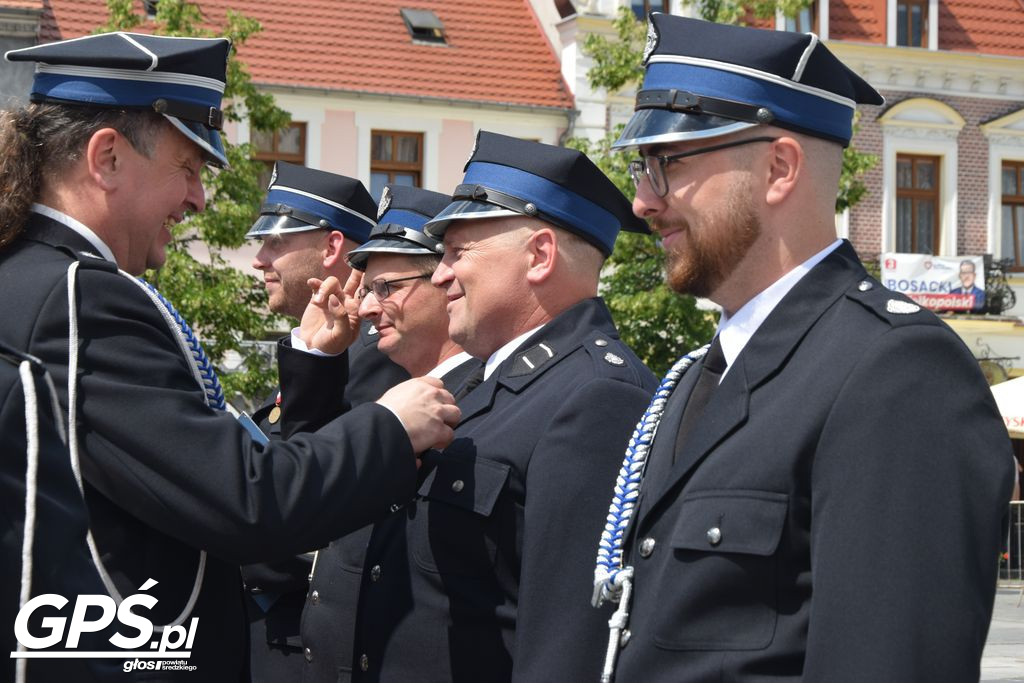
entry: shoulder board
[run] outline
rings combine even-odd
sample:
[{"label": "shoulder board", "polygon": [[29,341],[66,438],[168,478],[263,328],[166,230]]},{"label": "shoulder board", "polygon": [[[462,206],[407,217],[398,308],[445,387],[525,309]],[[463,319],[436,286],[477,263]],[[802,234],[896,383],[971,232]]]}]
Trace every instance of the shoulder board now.
[{"label": "shoulder board", "polygon": [[80,268],[102,270],[115,273],[119,271],[116,264],[92,252],[75,250],[65,246],[58,246],[57,248],[66,253],[73,259],[80,263]]},{"label": "shoulder board", "polygon": [[892,325],[919,324],[930,324],[937,320],[933,314],[903,294],[888,289],[875,279],[868,277],[854,284],[847,292],[847,297],[862,305],[883,320],[888,322]]}]

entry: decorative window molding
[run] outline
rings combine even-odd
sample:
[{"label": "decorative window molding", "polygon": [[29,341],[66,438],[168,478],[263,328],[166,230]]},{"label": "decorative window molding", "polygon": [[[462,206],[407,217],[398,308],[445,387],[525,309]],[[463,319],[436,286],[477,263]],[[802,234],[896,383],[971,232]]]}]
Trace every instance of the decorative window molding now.
[{"label": "decorative window molding", "polygon": [[936,255],[957,255],[957,216],[958,136],[966,121],[954,109],[939,101],[926,98],[913,98],[896,104],[878,119],[883,131],[882,169],[883,175],[882,251],[896,251],[896,176],[897,156],[901,154],[935,156],[940,157],[939,218],[940,238]]},{"label": "decorative window molding", "polygon": [[1004,258],[1012,255],[1002,253],[1002,171],[1003,161],[1024,161],[1024,109],[978,125],[989,144],[988,188],[989,192],[988,211],[988,250],[997,258]]}]

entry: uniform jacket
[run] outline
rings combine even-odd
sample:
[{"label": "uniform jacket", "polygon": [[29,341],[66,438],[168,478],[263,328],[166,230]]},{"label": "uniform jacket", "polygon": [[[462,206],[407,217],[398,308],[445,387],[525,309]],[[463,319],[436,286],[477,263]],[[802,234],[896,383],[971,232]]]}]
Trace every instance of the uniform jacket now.
[{"label": "uniform jacket", "polygon": [[447,450],[425,453],[417,499],[376,526],[366,553],[354,644],[354,681],[413,681],[592,680],[598,673],[607,613],[588,606],[596,544],[607,502],[602,492],[612,487],[633,424],[644,410],[654,389],[653,376],[620,340],[603,301],[589,298],[568,309],[535,333],[486,380],[459,402],[463,417]]},{"label": "uniform jacket", "polygon": [[615,680],[683,683],[717,681],[889,682],[978,680],[980,658],[993,606],[1001,521],[1009,497],[1011,457],[1008,436],[975,359],[947,325],[868,276],[846,242],[802,278],[753,335],[710,398],[700,421],[683,444],[675,443],[680,414],[701,367],[699,363],[684,375],[668,404],[653,446],[637,514],[628,533],[627,562],[636,568],[627,642],[621,651]]},{"label": "uniform jacket", "polygon": [[[370,525],[337,540],[319,552],[308,593],[304,594],[305,606],[302,610],[301,642],[304,647],[302,662],[301,680],[308,683],[333,683],[351,680],[355,623],[366,549],[374,526]],[[482,366],[481,360],[471,359],[454,368],[442,377],[446,389],[454,393],[472,373]]]},{"label": "uniform jacket", "polygon": [[131,595],[150,577],[159,583],[149,591],[159,600],[151,615],[156,624],[168,623],[184,608],[192,589],[201,549],[209,550],[202,587],[191,615],[200,619],[190,662],[199,668],[182,674],[191,681],[233,681],[247,676],[247,635],[238,570],[240,564],[280,558],[320,546],[371,521],[382,500],[404,498],[414,491],[414,470],[410,442],[391,411],[376,405],[361,406],[312,435],[302,435],[267,448],[256,445],[232,417],[210,409],[165,321],[138,286],[114,271],[112,264],[86,254],[92,246],[64,225],[33,213],[22,236],[0,253],[0,285],[6,294],[0,301],[0,341],[39,357],[52,374],[66,410],[68,369],[68,266],[79,258],[77,290],[78,350],[78,433],[91,527],[106,566],[122,595]]},{"label": "uniform jacket", "polygon": [[[346,352],[337,356],[326,357],[292,349],[289,337],[279,341],[277,354],[282,385],[275,389],[261,408],[254,413],[253,419],[272,440],[287,438],[295,433],[314,431],[354,406],[377,399],[390,388],[409,377],[408,373],[377,349],[378,337],[370,324],[364,323],[356,340]],[[305,662],[301,655],[300,623],[312,562],[312,553],[304,553],[278,562],[247,565],[241,568],[247,594],[246,606],[250,623],[252,671],[254,681],[292,681],[300,677]],[[279,393],[282,397],[280,417],[273,423],[268,420]]]},{"label": "uniform jacket", "polygon": [[[25,569],[21,562],[26,519],[26,473],[28,448],[26,391],[18,368],[27,359],[32,372],[36,409],[30,411],[38,421],[36,433],[38,440],[34,529],[32,552],[31,597],[52,593],[68,596],[102,593],[103,587],[86,545],[86,517],[85,504],[74,477],[65,443],[60,434],[51,409],[51,397],[44,379],[44,370],[38,361],[0,344],[0,461],[0,517],[2,524],[0,564],[0,623],[4,628],[3,653],[14,652],[18,646],[13,626],[18,613],[22,575]],[[102,681],[121,676],[121,663],[110,659],[33,659],[25,662],[27,681]],[[83,634],[79,647],[83,650],[109,649],[107,641],[116,631],[111,627],[99,632]],[[39,624],[48,608],[40,608],[29,622],[28,632],[39,636],[48,632]],[[5,655],[0,680],[15,680],[16,660]]]}]

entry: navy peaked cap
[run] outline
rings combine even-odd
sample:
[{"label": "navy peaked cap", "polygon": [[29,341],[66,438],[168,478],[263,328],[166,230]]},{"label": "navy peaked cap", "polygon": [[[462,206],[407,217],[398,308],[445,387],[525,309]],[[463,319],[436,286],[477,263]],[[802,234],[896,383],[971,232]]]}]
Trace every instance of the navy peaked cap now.
[{"label": "navy peaked cap", "polygon": [[358,270],[365,270],[370,255],[374,253],[388,253],[411,256],[424,255],[442,255],[444,250],[442,243],[424,232],[426,223],[448,206],[451,198],[447,195],[419,188],[400,185],[385,185],[378,210],[378,225],[370,232],[369,241],[350,252],[347,258],[349,265]]},{"label": "navy peaked cap", "polygon": [[5,56],[8,61],[31,61],[37,63],[30,99],[34,102],[49,102],[109,108],[149,109],[164,115],[171,124],[201,148],[215,165],[228,166],[220,133],[223,121],[221,103],[226,81],[226,67],[231,45],[226,38],[182,38],[120,32],[88,36],[9,51]]},{"label": "navy peaked cap", "polygon": [[848,145],[852,134],[853,118],[857,103],[879,105],[885,103],[881,95],[826,48],[815,35],[727,25],[657,13],[651,14],[644,57],[645,78],[636,100],[636,110],[614,147],[623,147],[716,137],[762,124],[769,124]]},{"label": "navy peaked cap", "polygon": [[274,167],[266,198],[261,208],[261,214],[245,236],[253,239],[273,234],[300,232],[320,229],[341,231],[345,236],[361,244],[367,240],[371,230],[375,225],[376,206],[371,196],[359,180],[278,160]]},{"label": "navy peaked cap", "polygon": [[611,253],[619,230],[648,233],[647,223],[632,213],[631,203],[585,154],[576,150],[506,136],[486,131],[479,131],[474,151],[465,168],[465,178],[453,195],[451,204],[426,225],[426,233],[440,238],[453,220],[478,219],[519,214],[537,218],[563,228],[584,238],[607,255]]}]

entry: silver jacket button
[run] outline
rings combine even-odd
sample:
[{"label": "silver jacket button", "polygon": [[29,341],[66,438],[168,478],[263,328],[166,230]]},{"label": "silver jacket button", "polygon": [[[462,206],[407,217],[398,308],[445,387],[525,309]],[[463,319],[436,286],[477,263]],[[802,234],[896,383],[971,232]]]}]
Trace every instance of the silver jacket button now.
[{"label": "silver jacket button", "polygon": [[370,573],[370,577],[372,582],[376,582],[380,580],[382,573],[382,569],[380,564],[372,566]]},{"label": "silver jacket button", "polygon": [[313,605],[315,605],[319,603],[320,596],[319,595],[318,591],[314,590],[311,594],[311,601]]},{"label": "silver jacket button", "polygon": [[362,654],[359,661],[360,669],[365,672],[369,670],[369,660],[367,654]]},{"label": "silver jacket button", "polygon": [[639,543],[639,555],[644,558],[650,557],[654,550],[657,541],[652,537],[646,537]]},{"label": "silver jacket button", "polygon": [[304,647],[304,657],[307,662],[311,662],[313,658],[313,655],[310,648],[306,647],[305,649]]},{"label": "silver jacket button", "polygon": [[455,480],[451,486],[452,490],[457,493],[462,491],[464,487],[464,482],[461,480]]},{"label": "silver jacket button", "polygon": [[721,542],[722,538],[722,533],[719,527],[712,527],[706,532],[706,536],[709,543],[713,546],[717,546]]}]

